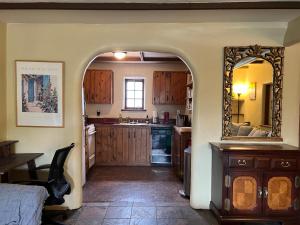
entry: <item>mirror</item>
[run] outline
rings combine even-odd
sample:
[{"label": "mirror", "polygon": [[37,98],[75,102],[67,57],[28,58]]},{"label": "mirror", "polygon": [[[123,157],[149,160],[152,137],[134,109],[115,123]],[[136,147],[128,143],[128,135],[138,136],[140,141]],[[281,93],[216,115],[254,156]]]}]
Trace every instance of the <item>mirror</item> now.
[{"label": "mirror", "polygon": [[276,140],[281,140],[281,119],[282,85],[284,51],[284,47],[264,47],[256,45],[245,47],[225,47],[224,52],[224,67],[223,112],[223,135],[222,139],[245,139]]}]

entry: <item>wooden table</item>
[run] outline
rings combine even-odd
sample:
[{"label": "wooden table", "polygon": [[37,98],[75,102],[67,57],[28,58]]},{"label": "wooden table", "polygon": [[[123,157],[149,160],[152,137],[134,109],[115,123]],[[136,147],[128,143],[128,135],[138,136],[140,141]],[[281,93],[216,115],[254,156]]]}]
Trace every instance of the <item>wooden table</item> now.
[{"label": "wooden table", "polygon": [[0,172],[1,182],[8,182],[8,173],[9,171],[25,164],[27,164],[29,170],[29,174],[31,179],[37,179],[37,174],[35,168],[36,168],[35,159],[44,154],[42,153],[18,153],[16,154],[12,153],[11,148],[12,144],[13,144],[19,141],[4,141],[0,142]]}]

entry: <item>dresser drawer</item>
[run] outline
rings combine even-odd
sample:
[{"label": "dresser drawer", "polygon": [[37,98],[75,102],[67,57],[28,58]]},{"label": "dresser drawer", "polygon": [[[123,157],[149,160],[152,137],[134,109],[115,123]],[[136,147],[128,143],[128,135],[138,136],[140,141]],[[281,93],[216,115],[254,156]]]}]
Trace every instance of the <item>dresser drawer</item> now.
[{"label": "dresser drawer", "polygon": [[260,157],[256,157],[255,160],[255,164],[254,162],[255,168],[260,169],[269,169],[270,167],[270,158]]},{"label": "dresser drawer", "polygon": [[248,157],[240,156],[242,157],[234,156],[229,156],[229,167],[234,168],[253,168],[254,160],[254,158],[252,157]]},{"label": "dresser drawer", "polygon": [[271,162],[271,168],[274,169],[285,169],[290,170],[297,169],[297,159],[292,159],[288,158],[290,159],[280,158],[275,158],[277,159],[272,159]]}]

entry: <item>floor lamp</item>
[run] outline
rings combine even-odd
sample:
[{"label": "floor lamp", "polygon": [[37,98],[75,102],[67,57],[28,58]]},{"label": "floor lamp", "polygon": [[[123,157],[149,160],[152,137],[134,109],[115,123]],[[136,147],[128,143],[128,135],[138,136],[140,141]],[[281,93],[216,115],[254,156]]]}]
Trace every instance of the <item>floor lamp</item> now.
[{"label": "floor lamp", "polygon": [[248,88],[247,85],[243,84],[234,84],[233,87],[233,93],[237,94],[237,109],[238,107],[237,112],[237,123],[239,123],[240,109],[240,97],[241,95],[246,93]]}]

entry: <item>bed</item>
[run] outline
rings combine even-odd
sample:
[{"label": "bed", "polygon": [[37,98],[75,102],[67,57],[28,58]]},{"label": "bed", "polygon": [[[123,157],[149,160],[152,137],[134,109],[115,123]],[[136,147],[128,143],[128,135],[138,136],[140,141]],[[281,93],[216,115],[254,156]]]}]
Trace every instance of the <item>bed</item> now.
[{"label": "bed", "polygon": [[44,203],[48,196],[47,190],[44,187],[27,185],[9,184],[0,184],[0,225],[41,225],[41,220],[42,210],[44,206]]}]

